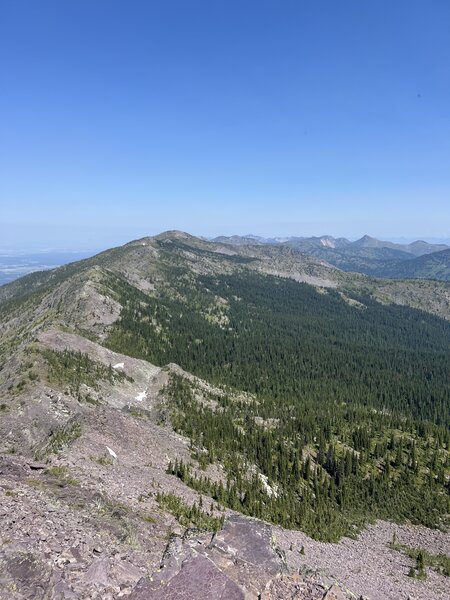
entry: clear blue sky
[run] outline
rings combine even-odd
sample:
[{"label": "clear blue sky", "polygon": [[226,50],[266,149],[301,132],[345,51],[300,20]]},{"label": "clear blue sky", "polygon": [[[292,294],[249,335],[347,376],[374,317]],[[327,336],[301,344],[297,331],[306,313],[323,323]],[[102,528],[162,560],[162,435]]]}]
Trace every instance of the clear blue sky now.
[{"label": "clear blue sky", "polygon": [[0,3],[0,246],[75,248],[105,247],[174,227],[202,235],[251,232],[266,235],[342,234],[354,238],[366,233],[381,237],[450,238],[450,2],[446,0],[299,0],[247,1],[145,0],[5,0]]}]

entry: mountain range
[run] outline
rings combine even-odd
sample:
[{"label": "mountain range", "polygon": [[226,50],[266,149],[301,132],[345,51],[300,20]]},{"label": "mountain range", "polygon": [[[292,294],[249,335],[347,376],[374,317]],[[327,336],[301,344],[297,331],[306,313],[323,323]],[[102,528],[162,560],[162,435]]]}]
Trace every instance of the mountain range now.
[{"label": "mountain range", "polygon": [[382,279],[348,271],[321,256],[299,249],[297,243],[337,251],[350,246],[364,252],[422,254],[404,262],[433,260],[449,250],[425,253],[423,243],[412,244],[413,250],[377,246],[371,238],[353,242],[323,238],[263,242],[252,238],[204,240],[179,231],[141,239],[53,270],[33,273],[0,287],[0,490],[2,518],[0,598],[127,598],[131,600],[191,598],[259,598],[348,599],[362,596],[375,600],[414,597],[445,599],[450,568],[449,547],[450,435],[450,283],[436,279]]},{"label": "mountain range", "polygon": [[331,236],[309,237],[265,238],[250,235],[244,236],[216,237],[213,241],[237,246],[246,245],[284,245],[294,248],[303,253],[320,258],[343,270],[362,273],[376,277],[389,278],[418,278],[450,280],[450,247],[444,244],[433,244],[420,240],[406,244],[402,244],[384,241],[365,235],[361,238],[352,242],[345,238],[335,238]]}]

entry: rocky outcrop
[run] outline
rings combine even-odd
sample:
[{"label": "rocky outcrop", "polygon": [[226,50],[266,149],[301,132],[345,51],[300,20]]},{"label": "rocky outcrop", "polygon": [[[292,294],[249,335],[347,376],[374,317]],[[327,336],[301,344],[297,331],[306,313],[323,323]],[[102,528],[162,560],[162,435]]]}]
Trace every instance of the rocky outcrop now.
[{"label": "rocky outcrop", "polygon": [[130,600],[203,600],[207,599],[230,600],[248,600],[253,599],[270,600],[296,598],[306,600],[318,600],[324,598],[331,600],[343,600],[353,597],[334,585],[328,589],[322,584],[311,578],[302,578],[288,574],[283,555],[273,544],[272,529],[267,523],[237,515],[231,515],[227,520],[222,530],[210,538],[191,534],[184,542],[180,538],[172,539],[168,545],[160,570],[149,578],[142,578],[129,596]]}]

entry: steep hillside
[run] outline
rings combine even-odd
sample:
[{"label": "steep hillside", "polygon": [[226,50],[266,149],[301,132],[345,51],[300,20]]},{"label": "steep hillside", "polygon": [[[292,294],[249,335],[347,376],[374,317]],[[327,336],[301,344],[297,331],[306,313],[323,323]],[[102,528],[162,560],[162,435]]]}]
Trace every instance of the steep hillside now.
[{"label": "steep hillside", "polygon": [[396,244],[388,242],[382,242],[368,236],[365,236],[359,240],[345,245],[328,244],[324,243],[317,244],[316,239],[285,242],[287,245],[307,254],[327,261],[331,264],[346,271],[353,271],[376,277],[385,277],[403,279],[408,278],[437,279],[449,281],[450,275],[449,258],[450,249],[444,245],[433,245],[418,241],[407,245]]},{"label": "steep hillside", "polygon": [[356,246],[352,244],[335,248],[335,247],[320,245],[310,245],[303,242],[289,242],[287,245],[307,254],[327,261],[331,264],[345,271],[350,271],[362,273],[372,276],[384,276],[386,267],[386,262],[401,262],[411,258],[411,254],[394,248],[361,246]]},{"label": "steep hillside", "polygon": [[[178,232],[168,232],[139,240],[53,271],[33,274],[0,288],[0,491],[5,520],[0,558],[7,597],[144,598],[176,598],[181,585],[194,599],[203,586],[211,585],[211,597],[237,598],[346,597],[344,590],[327,591],[336,577],[355,593],[377,598],[406,598],[419,592],[432,600],[445,597],[445,576],[430,569],[427,582],[406,577],[412,563],[387,543],[395,530],[405,545],[434,544],[447,555],[448,534],[437,534],[424,527],[446,529],[449,509],[450,321],[449,298],[448,283],[413,281],[382,281],[347,273],[287,246],[239,246],[209,242]],[[339,561],[340,547],[319,545],[356,534],[377,518],[407,525],[374,525],[376,559],[371,558],[373,579],[347,572]],[[368,552],[363,542],[354,541],[358,553]]]},{"label": "steep hillside", "polygon": [[[285,239],[267,239],[248,236],[244,237],[236,236],[217,238],[213,241],[239,246],[250,245],[282,245],[293,248],[304,254],[320,259],[340,269],[364,274],[375,277],[438,279],[448,281],[449,277],[447,255],[442,253],[450,249],[444,244],[431,244],[420,240],[409,244],[401,244],[380,240],[366,235],[358,240],[351,242],[344,238],[334,238],[330,236],[313,237],[305,238],[293,237]],[[426,255],[433,254],[433,258],[428,261]],[[415,261],[417,257],[424,259]]]},{"label": "steep hillside", "polygon": [[395,263],[386,269],[386,276],[398,278],[411,278],[430,279],[450,281],[450,249],[440,251],[428,254],[399,263]]},{"label": "steep hillside", "polygon": [[433,244],[420,240],[406,244],[401,244],[377,239],[367,235],[365,235],[351,244],[355,247],[376,248],[388,248],[401,251],[405,253],[412,254],[415,256],[419,256],[444,250],[449,249],[447,245],[443,244]]}]

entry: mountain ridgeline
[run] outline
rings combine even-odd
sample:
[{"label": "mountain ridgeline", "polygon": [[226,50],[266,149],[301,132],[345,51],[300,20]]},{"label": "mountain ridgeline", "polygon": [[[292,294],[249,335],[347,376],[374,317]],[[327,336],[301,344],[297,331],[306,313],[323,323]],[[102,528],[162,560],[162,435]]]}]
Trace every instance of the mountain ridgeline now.
[{"label": "mountain ridgeline", "polygon": [[247,245],[285,245],[308,255],[325,260],[329,263],[345,271],[358,272],[375,277],[396,278],[415,278],[445,280],[450,280],[450,247],[444,244],[431,244],[420,240],[407,244],[401,244],[379,240],[366,235],[358,240],[351,242],[345,238],[334,238],[330,236],[303,238],[299,237],[283,238],[263,238],[255,236],[234,236],[228,237],[224,236],[214,239],[218,242],[240,246]]},{"label": "mountain ridgeline", "polygon": [[[174,362],[182,371],[172,371],[162,392],[164,417],[176,431],[191,440],[191,460],[177,459],[167,465],[168,474],[221,505],[294,529],[300,529],[316,538],[334,541],[358,531],[366,523],[379,518],[445,527],[450,509],[450,354],[449,285],[444,282],[385,282],[343,272],[286,245],[229,245],[222,240],[208,242],[175,231],[152,238],[146,238],[52,272],[31,275],[0,289],[3,363],[14,366],[42,332],[55,329],[83,336],[107,350],[163,367]],[[43,355],[63,382],[64,363],[71,369],[75,361],[57,363],[54,355]],[[12,390],[13,366],[3,369],[0,390]],[[211,478],[206,471],[213,464],[222,471],[222,478]],[[16,392],[27,397],[30,382]],[[119,380],[108,374],[112,386]],[[416,259],[428,260],[435,252]],[[91,373],[104,373],[99,367]]]}]

